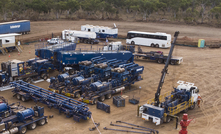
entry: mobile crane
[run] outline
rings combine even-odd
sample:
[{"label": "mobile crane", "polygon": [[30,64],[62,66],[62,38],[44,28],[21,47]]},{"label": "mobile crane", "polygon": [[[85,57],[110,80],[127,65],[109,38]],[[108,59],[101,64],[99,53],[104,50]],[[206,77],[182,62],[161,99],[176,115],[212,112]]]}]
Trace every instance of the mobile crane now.
[{"label": "mobile crane", "polygon": [[172,43],[168,57],[164,68],[162,71],[162,75],[158,86],[157,91],[155,94],[155,98],[148,101],[147,103],[142,106],[138,106],[138,116],[142,117],[143,120],[151,120],[158,125],[163,123],[164,122],[170,122],[171,118],[171,117],[175,117],[175,115],[181,112],[187,112],[189,108],[190,109],[194,109],[196,104],[199,90],[197,88],[193,83],[189,83],[189,82],[184,83],[184,81],[178,81],[179,86],[173,90],[170,94],[160,95],[161,91],[164,81],[166,75],[168,71],[168,67],[172,54],[175,44],[176,40],[178,36],[179,32],[175,32],[174,37],[173,43]]}]

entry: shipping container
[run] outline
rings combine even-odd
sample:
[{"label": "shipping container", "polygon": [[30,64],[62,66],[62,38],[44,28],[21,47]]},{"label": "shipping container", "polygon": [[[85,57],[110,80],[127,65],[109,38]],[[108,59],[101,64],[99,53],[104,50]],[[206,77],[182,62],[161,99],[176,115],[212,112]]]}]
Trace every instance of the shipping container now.
[{"label": "shipping container", "polygon": [[8,22],[0,23],[0,34],[15,33],[28,34],[26,33],[30,32],[30,21],[28,20],[22,20],[20,21],[16,21]]}]

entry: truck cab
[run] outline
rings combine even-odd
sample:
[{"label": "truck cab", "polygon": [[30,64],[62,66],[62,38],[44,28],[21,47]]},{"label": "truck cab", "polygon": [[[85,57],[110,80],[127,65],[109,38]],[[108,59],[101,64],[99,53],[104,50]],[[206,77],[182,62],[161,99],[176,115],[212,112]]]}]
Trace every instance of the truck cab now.
[{"label": "truck cab", "polygon": [[181,90],[187,90],[185,91],[190,92],[192,98],[191,99],[192,102],[194,103],[198,102],[197,101],[199,90],[195,85],[194,87],[194,83],[186,82],[186,83],[183,81],[178,81],[177,83],[179,84],[176,89]]}]

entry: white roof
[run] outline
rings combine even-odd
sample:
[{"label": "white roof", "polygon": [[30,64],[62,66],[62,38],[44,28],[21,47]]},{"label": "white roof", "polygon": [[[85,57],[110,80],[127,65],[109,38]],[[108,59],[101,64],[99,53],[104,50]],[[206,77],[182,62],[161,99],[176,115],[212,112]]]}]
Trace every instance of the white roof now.
[{"label": "white roof", "polygon": [[8,22],[0,23],[0,25],[7,24],[16,23],[21,22],[25,22],[30,20],[21,20],[19,21],[14,21]]},{"label": "white roof", "polygon": [[86,27],[89,28],[94,28],[92,27],[100,28],[113,29],[109,27],[100,26],[96,26],[85,24],[87,25],[81,25]]},{"label": "white roof", "polygon": [[159,32],[153,33],[148,32],[134,31],[128,31],[128,33],[136,33],[140,34],[138,33],[145,34],[150,34],[163,35],[171,35],[169,34]]},{"label": "white roof", "polygon": [[19,63],[24,62],[16,59],[13,59],[11,62],[15,63]]},{"label": "white roof", "polygon": [[0,34],[0,37],[4,37],[15,36],[22,35],[20,34],[15,33],[12,33],[8,34]]}]

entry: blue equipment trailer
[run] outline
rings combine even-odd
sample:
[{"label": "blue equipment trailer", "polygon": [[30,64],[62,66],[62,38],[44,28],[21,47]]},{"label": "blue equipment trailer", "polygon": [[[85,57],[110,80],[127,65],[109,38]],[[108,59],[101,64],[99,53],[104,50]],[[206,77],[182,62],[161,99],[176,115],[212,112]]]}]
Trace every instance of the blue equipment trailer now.
[{"label": "blue equipment trailer", "polygon": [[42,43],[43,44],[36,44],[35,47],[35,55],[40,58],[45,59],[52,60],[54,55],[54,52],[64,51],[68,51],[75,50],[76,48],[76,43],[71,43],[63,42],[65,43],[61,43],[54,45],[50,45]]},{"label": "blue equipment trailer", "polygon": [[23,20],[19,21],[15,21],[9,22],[0,23],[0,34],[12,33],[16,33],[27,34],[29,31],[30,33],[30,21],[28,20]]},{"label": "blue equipment trailer", "polygon": [[28,108],[26,109],[25,107],[18,105],[17,107],[13,106],[14,104],[14,103],[9,105],[6,103],[1,103],[0,106],[0,112],[3,113],[8,113],[7,116],[1,116],[0,125],[0,133],[3,134],[16,134],[14,133],[24,134],[27,132],[27,128],[31,130],[33,130],[38,126],[36,125],[42,126],[49,122],[47,116],[44,116],[44,107],[36,106],[32,109],[33,108]]},{"label": "blue equipment trailer", "polygon": [[12,87],[15,87],[13,91],[17,99],[21,99],[22,101],[26,101],[31,99],[35,101],[36,102],[40,102],[44,104],[48,105],[49,108],[53,108],[52,107],[59,110],[59,113],[65,113],[67,118],[73,117],[74,120],[78,122],[81,120],[79,119],[87,120],[91,118],[91,113],[85,103],[81,102],[78,101],[59,94],[47,90],[25,82],[21,81],[16,81],[10,83]]}]

